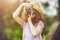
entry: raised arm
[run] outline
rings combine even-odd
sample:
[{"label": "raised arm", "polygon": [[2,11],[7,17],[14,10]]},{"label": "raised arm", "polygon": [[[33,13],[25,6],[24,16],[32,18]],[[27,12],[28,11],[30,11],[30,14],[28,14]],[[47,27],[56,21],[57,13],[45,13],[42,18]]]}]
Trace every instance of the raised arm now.
[{"label": "raised arm", "polygon": [[23,23],[22,19],[19,17],[19,13],[21,13],[22,8],[23,10],[24,4],[21,4],[12,15],[13,19],[19,24],[22,25]]},{"label": "raised arm", "polygon": [[23,24],[23,20],[19,17],[19,13],[21,13],[21,10],[26,6],[30,4],[28,3],[24,3],[20,5],[12,15],[14,19],[18,24],[22,25]]}]

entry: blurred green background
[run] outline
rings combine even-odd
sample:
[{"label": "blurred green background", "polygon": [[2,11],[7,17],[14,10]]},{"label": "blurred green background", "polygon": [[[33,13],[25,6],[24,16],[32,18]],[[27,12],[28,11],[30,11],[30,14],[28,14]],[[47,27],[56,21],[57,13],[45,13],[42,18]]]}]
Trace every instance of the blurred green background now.
[{"label": "blurred green background", "polygon": [[[20,27],[22,26],[15,22],[16,21],[12,18],[12,14],[20,4],[27,1],[28,0],[0,0],[0,36],[2,33],[2,38],[5,37],[8,39],[6,40],[22,40],[22,35],[23,29]],[[51,26],[54,22],[58,21],[57,18],[57,12],[58,6],[55,5],[57,5],[57,1],[56,0],[54,1],[47,0],[44,2],[45,1],[41,1],[37,0],[39,1],[35,0],[30,0],[32,1],[36,1],[41,3],[41,8],[43,12],[44,17],[46,21],[46,26],[44,30],[43,31],[43,35],[42,33],[43,39],[43,40],[47,40],[46,39],[48,36],[48,34],[50,30]],[[51,5],[50,3],[53,2],[52,4],[54,5]],[[54,6],[55,1],[56,3]],[[53,9],[52,10],[52,8],[53,8]],[[4,36],[3,37],[3,35],[4,35]]]}]

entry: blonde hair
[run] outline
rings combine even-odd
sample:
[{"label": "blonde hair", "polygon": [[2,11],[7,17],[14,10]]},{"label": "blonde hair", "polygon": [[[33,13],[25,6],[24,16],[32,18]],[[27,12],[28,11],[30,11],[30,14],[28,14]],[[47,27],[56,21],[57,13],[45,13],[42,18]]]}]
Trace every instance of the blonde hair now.
[{"label": "blonde hair", "polygon": [[[39,22],[39,20],[43,21],[45,24],[45,20],[44,20],[42,12],[40,8],[39,3],[35,2],[31,2],[32,5],[33,3],[33,11],[34,11],[41,16],[37,16],[41,19],[37,19],[37,22],[33,22],[36,20],[33,21],[33,20],[32,18],[32,23],[35,25],[35,23]],[[24,21],[27,22],[27,12],[25,8],[23,8],[22,16],[21,16]]]}]

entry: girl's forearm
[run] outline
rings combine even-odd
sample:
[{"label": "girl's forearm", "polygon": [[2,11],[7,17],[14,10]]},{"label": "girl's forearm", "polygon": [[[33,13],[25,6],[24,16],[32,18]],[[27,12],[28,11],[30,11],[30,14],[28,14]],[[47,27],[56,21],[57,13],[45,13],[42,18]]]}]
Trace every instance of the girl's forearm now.
[{"label": "girl's forearm", "polygon": [[13,19],[18,23],[21,25],[23,24],[22,20],[19,16],[20,13],[23,7],[23,5],[20,5],[12,15]]},{"label": "girl's forearm", "polygon": [[18,16],[21,11],[23,7],[23,5],[20,5],[13,14],[13,18],[14,17]]},{"label": "girl's forearm", "polygon": [[25,6],[29,3],[24,3],[22,4],[18,7],[14,13],[13,17],[14,16],[18,16],[24,7]]},{"label": "girl's forearm", "polygon": [[31,31],[34,37],[36,35],[37,31],[36,29],[31,22],[29,22]]}]

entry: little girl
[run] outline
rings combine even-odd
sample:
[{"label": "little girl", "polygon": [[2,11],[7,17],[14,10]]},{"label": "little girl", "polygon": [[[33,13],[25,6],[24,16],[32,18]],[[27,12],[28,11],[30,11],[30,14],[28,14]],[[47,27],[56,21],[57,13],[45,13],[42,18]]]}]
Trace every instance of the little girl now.
[{"label": "little girl", "polygon": [[[23,33],[22,40],[42,40],[42,38],[41,34],[43,30],[44,26],[44,22],[41,9],[40,10],[39,3],[35,2],[31,2],[29,3],[24,3],[19,6],[13,14],[13,17],[15,21],[23,27]],[[21,17],[19,17],[19,15],[20,13]],[[21,14],[22,14],[22,15],[21,16]]]}]

